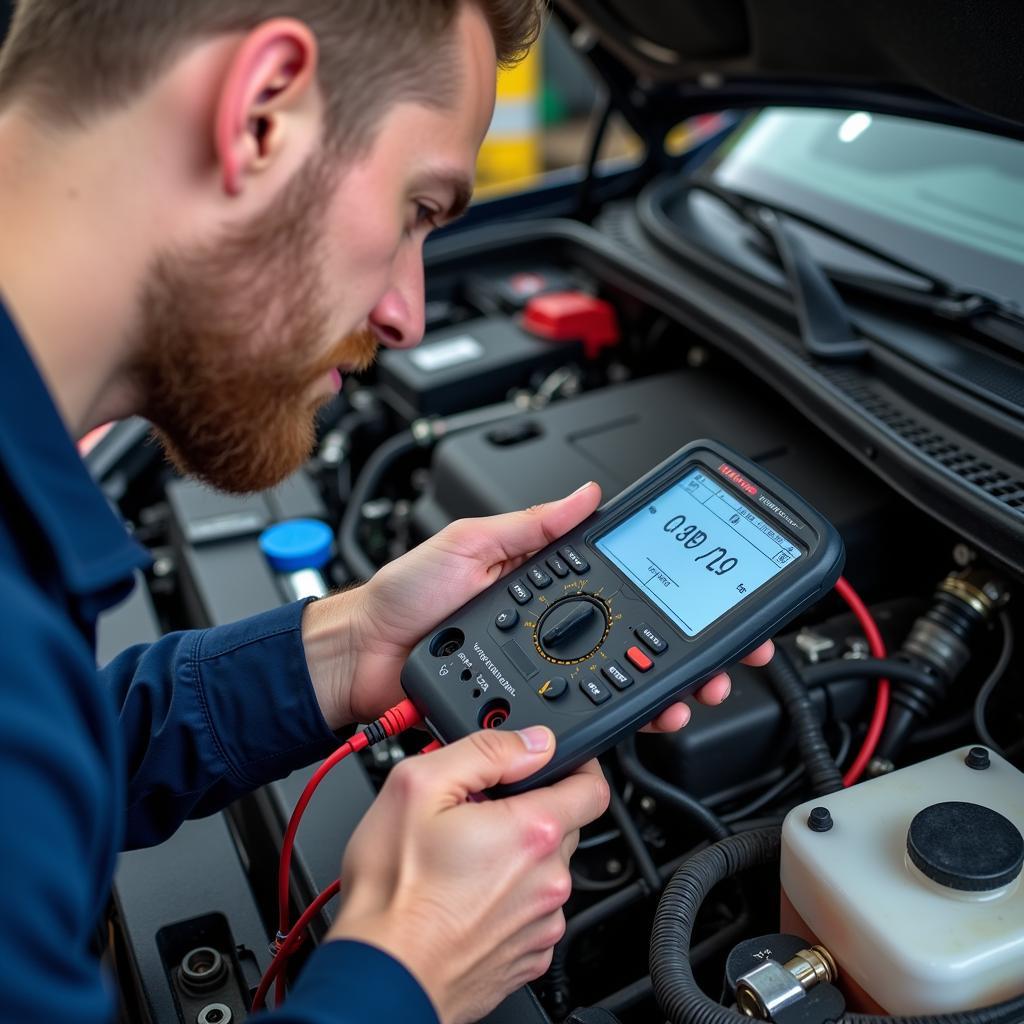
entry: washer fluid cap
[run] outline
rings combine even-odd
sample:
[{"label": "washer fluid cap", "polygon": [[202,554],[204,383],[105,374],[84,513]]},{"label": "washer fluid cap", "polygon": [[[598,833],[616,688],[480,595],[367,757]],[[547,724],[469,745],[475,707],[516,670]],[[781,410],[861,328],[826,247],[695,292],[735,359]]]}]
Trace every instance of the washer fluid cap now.
[{"label": "washer fluid cap", "polygon": [[293,519],[273,525],[260,534],[259,545],[272,568],[279,572],[292,572],[304,569],[318,569],[330,560],[333,532],[325,523],[314,519]]},{"label": "washer fluid cap", "polygon": [[944,802],[931,805],[914,816],[907,833],[907,853],[914,865],[935,882],[956,890],[972,892],[983,892],[1002,888],[1017,879],[1024,864],[1024,838],[1014,824],[1001,814],[987,807],[967,802]]}]

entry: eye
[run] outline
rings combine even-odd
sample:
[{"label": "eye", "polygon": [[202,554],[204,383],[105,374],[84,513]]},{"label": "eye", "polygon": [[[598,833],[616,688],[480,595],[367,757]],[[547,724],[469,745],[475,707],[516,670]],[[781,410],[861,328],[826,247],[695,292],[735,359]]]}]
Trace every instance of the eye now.
[{"label": "eye", "polygon": [[415,210],[414,221],[415,228],[426,228],[430,230],[436,229],[440,226],[437,220],[439,215],[439,211],[418,201],[414,203]]}]

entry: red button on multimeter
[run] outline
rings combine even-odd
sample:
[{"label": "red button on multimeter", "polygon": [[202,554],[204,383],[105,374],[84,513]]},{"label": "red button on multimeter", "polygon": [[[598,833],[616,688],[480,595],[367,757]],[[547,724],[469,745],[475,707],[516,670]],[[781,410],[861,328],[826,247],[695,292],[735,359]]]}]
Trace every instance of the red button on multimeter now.
[{"label": "red button on multimeter", "polygon": [[649,670],[653,665],[653,661],[637,646],[632,646],[626,652],[626,658],[639,670],[645,672]]}]

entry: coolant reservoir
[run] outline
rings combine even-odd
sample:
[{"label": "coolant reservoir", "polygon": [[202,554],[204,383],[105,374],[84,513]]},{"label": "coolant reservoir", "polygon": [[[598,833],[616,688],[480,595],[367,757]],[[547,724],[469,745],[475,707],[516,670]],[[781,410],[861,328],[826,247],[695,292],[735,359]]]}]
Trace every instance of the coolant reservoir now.
[{"label": "coolant reservoir", "polygon": [[851,1008],[894,1014],[939,1013],[981,1007],[1024,993],[1024,836],[1024,775],[999,756],[980,747],[966,747],[794,808],[784,821],[781,853],[782,929],[826,946],[835,959]]}]

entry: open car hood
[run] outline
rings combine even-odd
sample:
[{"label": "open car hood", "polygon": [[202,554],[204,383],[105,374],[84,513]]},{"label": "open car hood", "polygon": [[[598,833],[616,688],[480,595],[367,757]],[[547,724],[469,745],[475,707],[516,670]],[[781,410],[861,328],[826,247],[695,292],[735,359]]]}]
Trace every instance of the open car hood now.
[{"label": "open car hood", "polygon": [[614,102],[648,139],[691,114],[707,110],[778,104],[863,109],[928,119],[1024,138],[1024,3],[1017,0],[788,0],[554,0],[557,11],[609,85]]}]

